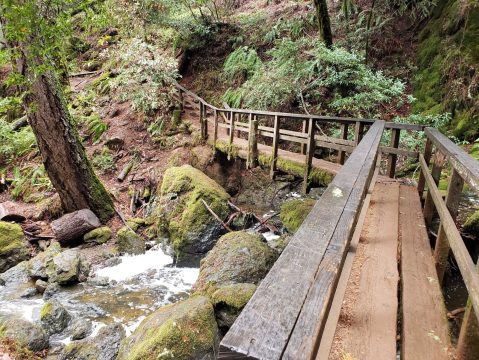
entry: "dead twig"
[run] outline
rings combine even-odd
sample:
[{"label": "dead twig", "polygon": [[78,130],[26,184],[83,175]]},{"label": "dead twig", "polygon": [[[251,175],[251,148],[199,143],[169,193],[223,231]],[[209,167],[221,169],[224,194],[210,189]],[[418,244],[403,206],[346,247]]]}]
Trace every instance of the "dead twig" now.
[{"label": "dead twig", "polygon": [[203,198],[202,201],[206,208],[212,215],[215,219],[221,223],[221,224],[227,231],[232,232],[233,230],[219,218],[219,217],[208,205],[204,200]]},{"label": "dead twig", "polygon": [[278,212],[275,212],[275,213],[271,215],[262,221],[254,227],[255,230],[260,227],[264,225],[266,225],[264,224],[281,213]]}]

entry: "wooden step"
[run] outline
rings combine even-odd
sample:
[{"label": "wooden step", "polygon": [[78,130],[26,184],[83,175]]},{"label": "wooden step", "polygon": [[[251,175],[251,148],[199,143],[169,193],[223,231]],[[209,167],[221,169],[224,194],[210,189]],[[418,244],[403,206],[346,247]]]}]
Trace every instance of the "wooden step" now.
[{"label": "wooden step", "polygon": [[348,359],[361,360],[369,360],[373,359],[390,360],[396,360],[397,317],[398,302],[397,291],[399,278],[397,261],[398,239],[398,213],[399,183],[377,183],[374,189],[348,283],[329,359],[340,360]]},{"label": "wooden step", "polygon": [[402,309],[401,360],[434,360],[449,359],[451,350],[449,332],[446,311],[433,259],[432,253],[421,207],[419,196],[416,187],[400,185],[400,194],[399,235],[401,247],[401,293]]}]

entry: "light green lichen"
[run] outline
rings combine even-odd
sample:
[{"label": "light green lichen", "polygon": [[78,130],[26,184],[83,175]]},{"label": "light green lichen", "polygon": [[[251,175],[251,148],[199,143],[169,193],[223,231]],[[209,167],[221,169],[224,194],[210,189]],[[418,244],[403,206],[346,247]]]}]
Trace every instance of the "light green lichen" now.
[{"label": "light green lichen", "polygon": [[20,225],[6,222],[0,221],[0,255],[9,253],[16,250],[26,253],[27,251],[24,244],[24,235],[22,229]]},{"label": "light green lichen", "polygon": [[288,201],[282,204],[280,212],[280,218],[282,222],[285,227],[289,232],[294,233],[300,226],[311,210],[314,206],[317,200],[311,199],[306,199],[302,200],[298,199]]},{"label": "light green lichen", "polygon": [[108,241],[112,236],[112,232],[110,228],[106,226],[105,226],[93,230],[84,235],[84,241],[87,242],[94,242],[98,244],[102,244]]}]

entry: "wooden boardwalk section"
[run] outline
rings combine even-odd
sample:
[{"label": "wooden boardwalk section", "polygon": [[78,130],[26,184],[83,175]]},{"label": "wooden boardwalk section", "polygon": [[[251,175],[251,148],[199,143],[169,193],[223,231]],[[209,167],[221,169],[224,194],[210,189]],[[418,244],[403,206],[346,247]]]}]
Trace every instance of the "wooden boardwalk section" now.
[{"label": "wooden boardwalk section", "polygon": [[[303,190],[307,191],[316,168],[331,175],[331,182],[237,319],[221,341],[218,359],[254,359],[277,360],[281,359],[350,360],[391,359],[415,360],[478,359],[477,346],[479,335],[476,316],[479,312],[479,263],[474,263],[466,247],[455,222],[460,196],[465,185],[479,194],[479,163],[435,129],[406,124],[393,124],[378,120],[337,118],[236,109],[218,109],[179,85],[181,105],[189,118],[197,118],[203,139],[230,156],[243,157],[250,168],[259,165],[269,167],[272,177],[279,171],[289,171],[303,179]],[[442,292],[442,281],[450,254],[454,257],[469,294],[469,299],[457,345],[452,343]],[[417,186],[406,185],[394,179],[397,156],[405,156],[419,159],[420,175]],[[400,131],[423,131],[427,138],[424,153],[416,153],[400,148]],[[442,170],[447,167],[451,170],[446,199],[439,193],[438,184]],[[321,159],[321,149],[333,152],[337,160],[333,163]],[[434,216],[440,223],[437,236],[430,236]],[[339,125],[339,138],[322,131]],[[293,171],[281,167],[285,162],[296,164]],[[302,132],[296,129],[297,120],[302,121]],[[389,144],[384,144],[384,134],[389,134]]]}]

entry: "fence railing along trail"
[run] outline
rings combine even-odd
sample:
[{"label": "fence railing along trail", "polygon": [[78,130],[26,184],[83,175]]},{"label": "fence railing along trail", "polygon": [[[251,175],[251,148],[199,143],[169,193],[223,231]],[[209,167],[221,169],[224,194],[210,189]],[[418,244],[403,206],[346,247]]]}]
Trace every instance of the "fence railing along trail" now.
[{"label": "fence railing along trail", "polygon": [[[387,160],[387,176],[394,178],[398,155],[418,159],[421,171],[417,186],[418,193],[423,201],[423,218],[417,220],[412,213],[399,217],[416,223],[401,226],[432,229],[434,216],[438,216],[440,223],[434,249],[430,249],[426,233],[422,240],[429,252],[423,259],[436,265],[438,283],[430,286],[440,287],[450,255],[454,257],[469,294],[469,299],[456,350],[458,359],[478,359],[479,327],[476,316],[479,312],[479,263],[475,264],[465,245],[456,222],[461,194],[465,184],[479,195],[479,163],[436,129],[419,125],[390,123],[378,120],[345,118],[238,109],[224,109],[215,107],[178,84],[180,103],[198,107],[202,138],[210,139],[214,148],[223,140],[230,146],[244,144],[248,166],[256,166],[260,151],[269,151],[270,174],[274,176],[280,151],[285,154],[280,144],[296,144],[295,156],[303,162],[305,191],[317,148],[326,148],[336,152],[337,163],[343,165],[293,237],[221,342],[219,359],[311,359],[322,358],[324,352],[317,352],[326,341],[322,338],[333,301],[343,302],[341,296],[335,298],[338,280],[343,276],[349,277],[350,268],[343,268],[353,234],[362,227],[357,228],[358,215],[368,209],[368,201],[363,205],[369,189],[374,187],[373,173],[379,168],[378,160],[383,154]],[[425,358],[432,356],[425,342],[409,346],[407,328],[413,315],[403,303],[402,342],[400,348],[402,359],[415,359],[419,350]],[[399,148],[402,131],[424,132],[427,137],[424,154]],[[438,188],[439,178],[448,165],[451,171],[445,200]],[[338,137],[329,136],[318,131],[324,123],[339,127]],[[415,201],[419,212],[421,205],[419,198],[413,190],[415,197],[396,201],[408,204]],[[415,236],[413,228],[401,237],[404,246],[409,246],[407,236]],[[385,133],[388,137],[388,145],[380,145]],[[291,130],[291,122],[301,122],[295,127],[303,130]],[[414,261],[400,261],[411,266]],[[435,311],[433,307],[423,311]],[[415,252],[411,244],[409,251]]]}]

